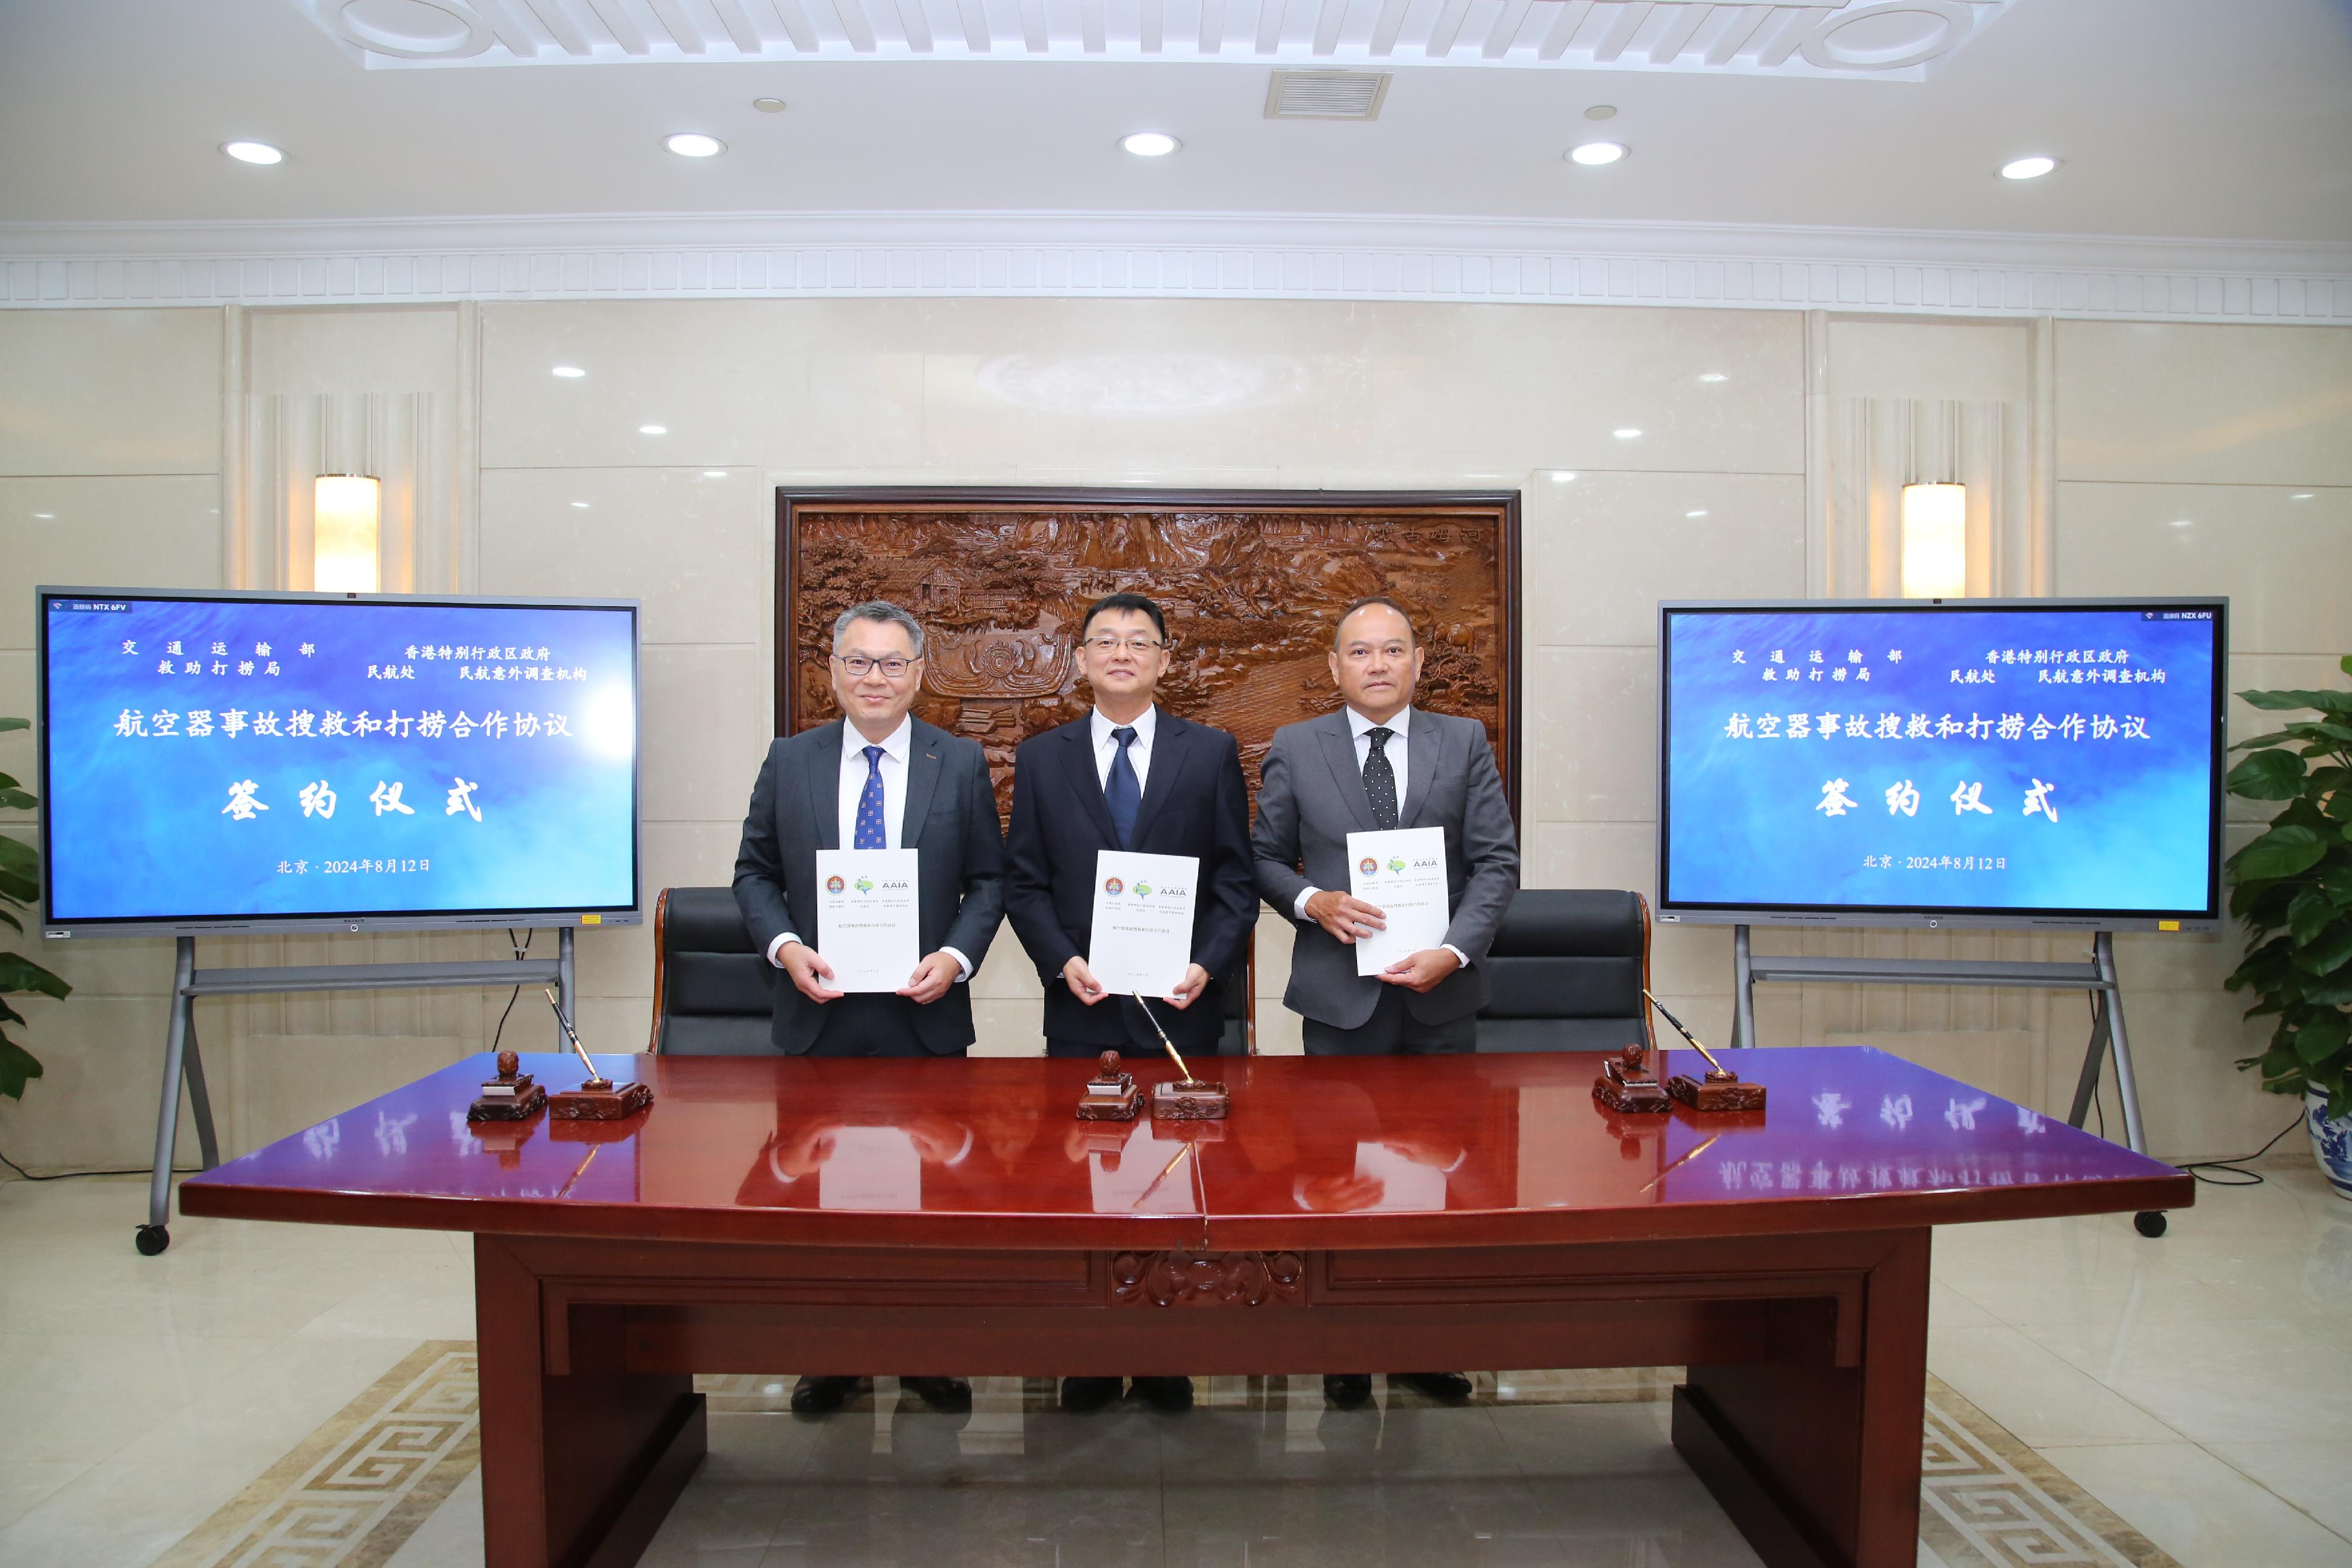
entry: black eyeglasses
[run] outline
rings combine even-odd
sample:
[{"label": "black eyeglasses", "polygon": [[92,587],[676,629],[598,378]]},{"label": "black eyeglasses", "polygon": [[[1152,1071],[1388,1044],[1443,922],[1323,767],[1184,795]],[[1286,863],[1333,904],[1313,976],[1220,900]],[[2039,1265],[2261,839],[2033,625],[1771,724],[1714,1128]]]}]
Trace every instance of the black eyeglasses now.
[{"label": "black eyeglasses", "polygon": [[895,680],[903,677],[919,660],[894,656],[877,659],[860,654],[835,654],[834,658],[852,678],[860,678],[877,668],[886,677]]}]

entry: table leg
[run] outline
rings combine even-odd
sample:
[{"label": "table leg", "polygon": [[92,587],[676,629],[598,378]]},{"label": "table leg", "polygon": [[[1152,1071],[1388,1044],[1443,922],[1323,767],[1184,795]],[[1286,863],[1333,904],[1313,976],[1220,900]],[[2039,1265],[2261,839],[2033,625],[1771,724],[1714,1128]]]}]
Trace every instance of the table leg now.
[{"label": "table leg", "polygon": [[635,1563],[706,1451],[705,1402],[687,1375],[625,1375],[618,1314],[573,1309],[562,1349],[566,1374],[551,1375],[540,1279],[507,1240],[478,1235],[475,1246],[486,1568],[624,1568]]},{"label": "table leg", "polygon": [[1916,1561],[1926,1368],[1929,1232],[1924,1229],[1897,1233],[1864,1278],[1857,1354],[1735,1365],[1694,1365],[1675,1397],[1672,1440],[1769,1568],[1911,1568]]}]

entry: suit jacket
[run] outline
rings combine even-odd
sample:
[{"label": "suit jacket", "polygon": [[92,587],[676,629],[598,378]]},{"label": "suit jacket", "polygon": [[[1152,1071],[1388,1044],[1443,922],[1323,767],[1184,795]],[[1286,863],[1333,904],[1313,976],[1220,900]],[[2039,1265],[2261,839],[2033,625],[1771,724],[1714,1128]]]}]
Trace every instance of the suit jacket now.
[{"label": "suit jacket", "polygon": [[[1071,993],[1060,972],[1069,957],[1089,952],[1097,851],[1120,849],[1097,774],[1089,716],[1032,737],[1016,748],[1013,808],[1007,841],[1006,913],[1045,984],[1044,1031],[1048,1038],[1081,1040],[1112,1049],[1160,1051],[1158,1037],[1132,998],[1108,998],[1089,1008]],[[1213,1051],[1223,1026],[1219,978],[1241,957],[1255,923],[1256,900],[1250,858],[1246,789],[1234,737],[1160,709],[1146,788],[1129,851],[1199,859],[1191,957],[1210,973],[1213,981],[1186,1009],[1156,1003],[1150,1010],[1180,1050]]]},{"label": "suit jacket", "polygon": [[[979,966],[1003,917],[1003,846],[988,767],[979,744],[913,718],[900,847],[918,851],[919,942],[924,955],[951,946]],[[778,936],[791,930],[814,946],[819,935],[814,853],[840,847],[839,795],[845,721],[837,721],[772,743],[751,797],[734,875],[735,896],[754,945],[763,953]],[[927,1050],[939,1055],[958,1052],[974,1040],[969,985],[956,984],[937,1003],[913,1009],[916,1030]],[[779,977],[772,1037],[780,1051],[807,1053],[824,1029],[831,1011]]]},{"label": "suit jacket", "polygon": [[[1440,1024],[1474,1013],[1490,998],[1484,959],[1518,883],[1519,860],[1515,829],[1485,727],[1474,720],[1413,708],[1407,736],[1408,777],[1399,828],[1440,827],[1444,834],[1451,918],[1444,941],[1465,954],[1471,962],[1426,993],[1403,992],[1409,1011],[1423,1023]],[[1306,886],[1344,892],[1350,886],[1346,834],[1376,829],[1344,709],[1277,729],[1264,761],[1253,843],[1259,892],[1286,918]],[[1311,921],[1299,922],[1286,1005],[1302,1015],[1338,1028],[1355,1029],[1369,1021],[1385,981],[1357,975],[1354,952]]]}]

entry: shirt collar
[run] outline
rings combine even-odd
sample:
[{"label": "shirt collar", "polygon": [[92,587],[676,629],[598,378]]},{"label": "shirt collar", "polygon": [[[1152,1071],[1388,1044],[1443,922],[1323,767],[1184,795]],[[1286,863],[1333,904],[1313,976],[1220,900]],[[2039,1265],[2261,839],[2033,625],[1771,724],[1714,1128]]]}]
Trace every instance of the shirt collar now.
[{"label": "shirt collar", "polygon": [[[1378,727],[1350,706],[1343,706],[1349,725],[1351,741],[1362,738],[1370,729]],[[1385,727],[1398,737],[1409,739],[1409,725],[1413,709],[1409,706],[1389,719]]]},{"label": "shirt collar", "polygon": [[[1091,713],[1091,737],[1093,745],[1098,749],[1111,743],[1114,731],[1120,727],[1109,719],[1097,706]],[[1131,724],[1137,732],[1137,744],[1148,749],[1152,744],[1156,728],[1157,709],[1155,704],[1148,706]]]},{"label": "shirt collar", "polygon": [[[903,766],[907,763],[911,748],[912,720],[909,715],[902,717],[901,723],[893,733],[879,744],[891,760]],[[845,759],[856,758],[862,763],[864,748],[872,744],[845,718],[844,723]]]}]

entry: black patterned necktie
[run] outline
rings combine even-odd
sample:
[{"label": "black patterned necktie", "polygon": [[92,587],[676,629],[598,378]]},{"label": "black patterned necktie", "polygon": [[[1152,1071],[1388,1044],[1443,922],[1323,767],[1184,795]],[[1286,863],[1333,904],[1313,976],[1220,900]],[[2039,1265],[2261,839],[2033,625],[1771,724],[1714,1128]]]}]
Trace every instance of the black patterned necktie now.
[{"label": "black patterned necktie", "polygon": [[1121,849],[1130,846],[1141,802],[1141,788],[1129,749],[1139,737],[1136,728],[1123,726],[1111,732],[1118,746],[1108,768],[1105,785],[1105,799]]},{"label": "black patterned necktie", "polygon": [[1370,747],[1362,775],[1376,827],[1383,831],[1396,829],[1399,820],[1399,800],[1394,769],[1385,754],[1385,743],[1394,733],[1385,727],[1374,727],[1366,732]]}]

